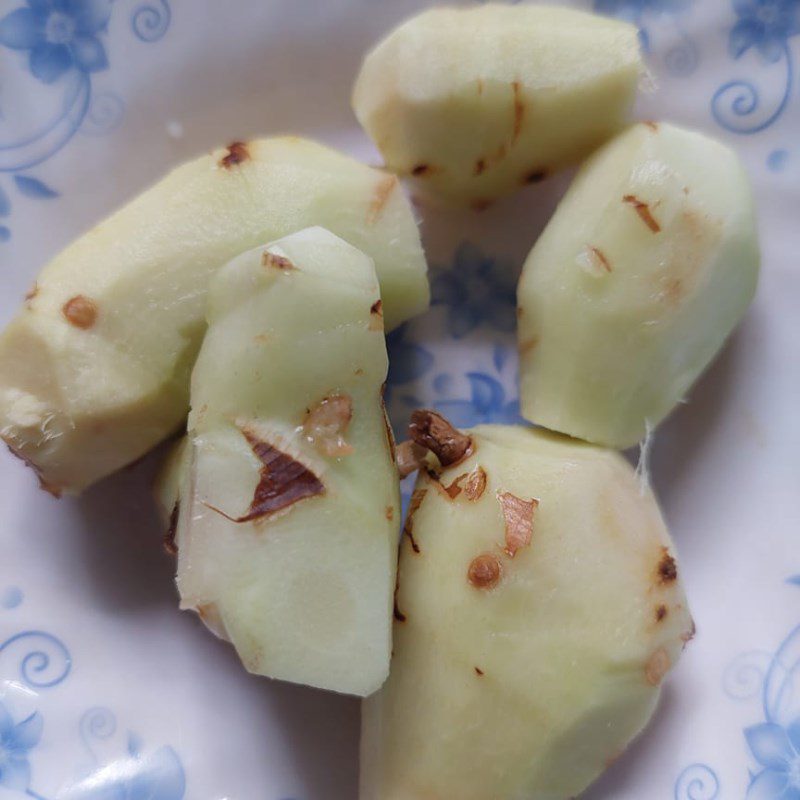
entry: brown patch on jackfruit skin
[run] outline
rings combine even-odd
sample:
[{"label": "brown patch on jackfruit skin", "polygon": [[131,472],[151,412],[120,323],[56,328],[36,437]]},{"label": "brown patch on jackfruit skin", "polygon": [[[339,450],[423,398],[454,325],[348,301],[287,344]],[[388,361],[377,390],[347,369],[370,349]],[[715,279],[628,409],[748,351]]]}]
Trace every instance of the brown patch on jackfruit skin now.
[{"label": "brown patch on jackfruit skin", "polygon": [[654,233],[658,233],[661,229],[660,225],[651,213],[649,204],[641,200],[634,195],[629,195],[623,196],[623,202],[631,205],[637,214],[647,227]]},{"label": "brown patch on jackfruit skin", "polygon": [[62,313],[69,324],[83,330],[87,330],[93,327],[97,319],[98,313],[98,309],[95,301],[83,295],[78,295],[69,299],[62,307]]},{"label": "brown patch on jackfruit skin", "polygon": [[219,167],[229,170],[238,165],[250,159],[250,154],[246,143],[239,141],[235,141],[227,146],[227,153],[219,160]]},{"label": "brown patch on jackfruit skin", "polygon": [[539,501],[535,499],[525,500],[509,492],[498,492],[497,498],[502,510],[505,526],[505,544],[504,551],[510,558],[514,557],[519,549],[530,545],[532,538],[534,513]]},{"label": "brown patch on jackfruit skin", "polygon": [[413,528],[414,516],[424,500],[428,490],[424,488],[422,489],[415,489],[412,494],[410,501],[406,519],[403,528],[403,535],[409,539],[412,549],[415,554],[420,554],[421,550],[413,535]]},{"label": "brown patch on jackfruit skin", "polygon": [[414,442],[432,452],[444,467],[452,466],[458,464],[473,452],[473,444],[471,438],[457,430],[441,415],[434,411],[426,409],[420,409],[412,413],[409,428],[409,436]]},{"label": "brown patch on jackfruit skin", "polygon": [[299,501],[324,494],[326,489],[319,478],[303,464],[280,450],[270,443],[262,440],[250,429],[245,428],[241,431],[257,458],[261,461],[260,478],[247,513],[239,518],[230,517],[219,509],[212,506],[207,507],[236,523],[243,523],[268,517],[293,505]]},{"label": "brown patch on jackfruit skin", "polygon": [[668,547],[661,547],[661,555],[657,567],[657,583],[663,586],[669,585],[675,582],[678,576],[677,563],[673,556],[669,552]]},{"label": "brown patch on jackfruit skin", "polygon": [[467,575],[468,582],[474,587],[478,589],[492,589],[498,584],[502,576],[502,567],[499,559],[494,553],[483,553],[472,560],[468,568]]},{"label": "brown patch on jackfruit skin", "polygon": [[163,538],[163,545],[166,552],[174,557],[178,554],[178,549],[176,539],[177,528],[180,510],[180,502],[176,500],[170,515],[168,527]]},{"label": "brown patch on jackfruit skin", "polygon": [[645,666],[645,677],[648,684],[655,687],[659,686],[665,676],[669,670],[671,665],[668,653],[664,648],[659,648],[649,658]]},{"label": "brown patch on jackfruit skin", "polygon": [[369,331],[384,332],[384,322],[382,304],[382,302],[379,298],[370,308],[370,314],[368,327]]},{"label": "brown patch on jackfruit skin", "polygon": [[613,272],[611,264],[606,255],[598,248],[593,246],[589,246],[588,249],[591,257],[595,263],[608,273]]},{"label": "brown patch on jackfruit skin", "polygon": [[475,501],[479,499],[485,490],[487,482],[487,476],[485,470],[480,466],[476,466],[474,470],[467,476],[467,480],[464,489],[466,497],[470,501]]},{"label": "brown patch on jackfruit skin", "polygon": [[373,225],[380,219],[391,196],[398,184],[398,179],[396,175],[390,174],[382,177],[376,185],[371,199],[367,209],[366,220],[367,225]]},{"label": "brown patch on jackfruit skin", "polygon": [[262,255],[261,264],[268,269],[273,268],[285,271],[290,271],[296,269],[293,263],[288,258],[265,251]]}]

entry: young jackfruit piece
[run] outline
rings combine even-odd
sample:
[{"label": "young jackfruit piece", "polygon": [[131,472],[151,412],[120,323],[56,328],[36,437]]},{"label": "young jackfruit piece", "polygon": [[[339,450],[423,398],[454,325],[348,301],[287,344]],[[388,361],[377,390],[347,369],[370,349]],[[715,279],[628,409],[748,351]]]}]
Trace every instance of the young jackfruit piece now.
[{"label": "young jackfruit piece", "polygon": [[424,310],[428,301],[426,267],[413,214],[395,176],[368,167],[316,143],[296,138],[276,138],[234,144],[180,167],[67,248],[44,269],[23,308],[0,337],[0,434],[14,452],[35,467],[44,485],[54,492],[76,492],[142,455],[181,424],[188,409],[189,374],[204,331],[205,294],[209,278],[226,262],[245,250],[311,225],[323,225],[373,258],[380,283],[388,328]]},{"label": "young jackfruit piece", "polygon": [[522,414],[532,422],[590,441],[621,448],[633,445],[669,413],[716,355],[754,297],[759,267],[757,228],[749,181],[733,151],[706,136],[662,123],[638,123],[600,149],[582,168],[526,261],[518,289],[520,369]]},{"label": "young jackfruit piece", "polygon": [[254,673],[363,696],[379,688],[388,673],[399,510],[399,480],[382,397],[388,366],[377,279],[370,258],[326,230],[313,227],[235,258],[212,279],[209,296],[208,328],[192,377],[187,455],[175,454],[160,489],[167,505],[180,486],[174,545],[178,556],[177,580],[182,608],[195,610],[215,632],[232,642],[246,668]]},{"label": "young jackfruit piece", "polygon": [[451,202],[482,207],[495,198],[543,178],[566,165],[580,160],[626,124],[643,68],[636,26],[561,7],[488,4],[472,8],[435,8],[424,11],[396,28],[366,56],[354,89],[352,102],[357,118],[378,146],[390,170],[417,178],[418,187]]},{"label": "young jackfruit piece", "polygon": [[[363,705],[360,800],[565,800],[581,793],[645,726],[656,705],[660,684],[694,632],[672,545],[653,495],[642,491],[634,472],[619,454],[547,432],[520,427],[480,426],[455,438],[460,456],[448,466],[422,470],[413,493],[401,548],[396,594],[393,659],[388,683]],[[420,413],[410,433],[419,445],[430,412]],[[438,450],[454,454],[445,440]]]}]

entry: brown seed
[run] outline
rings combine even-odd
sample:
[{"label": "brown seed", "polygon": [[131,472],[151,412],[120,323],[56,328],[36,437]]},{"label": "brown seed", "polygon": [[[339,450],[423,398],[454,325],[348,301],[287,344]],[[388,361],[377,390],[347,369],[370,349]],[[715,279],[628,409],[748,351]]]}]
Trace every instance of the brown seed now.
[{"label": "brown seed", "polygon": [[250,155],[246,144],[240,141],[236,141],[228,145],[226,155],[223,156],[219,163],[219,166],[226,169],[231,169],[235,166],[247,161],[250,157]]},{"label": "brown seed", "polygon": [[669,656],[664,648],[660,648],[651,655],[645,667],[645,676],[648,683],[652,686],[658,686],[671,667]]},{"label": "brown seed", "polygon": [[632,195],[624,195],[623,202],[631,205],[641,219],[653,233],[658,233],[661,229],[659,224],[653,216],[650,210],[649,204]]},{"label": "brown seed", "polygon": [[469,501],[476,501],[481,497],[486,487],[487,479],[486,473],[481,466],[477,466],[467,477],[467,481],[465,485],[465,495]]},{"label": "brown seed", "polygon": [[375,187],[371,200],[367,209],[366,220],[366,225],[373,225],[379,220],[392,194],[397,187],[399,183],[397,176],[392,174],[382,176]]},{"label": "brown seed", "polygon": [[490,589],[495,587],[501,578],[502,572],[502,568],[499,560],[497,556],[491,553],[484,553],[473,559],[469,566],[467,576],[468,580],[475,588],[484,589]]},{"label": "brown seed", "polygon": [[538,499],[525,500],[516,496],[509,492],[498,492],[497,498],[500,503],[505,523],[505,551],[512,559],[520,548],[530,545],[532,538],[534,512],[539,503]]},{"label": "brown seed", "polygon": [[441,415],[434,411],[422,409],[412,412],[409,428],[409,435],[414,442],[434,453],[444,467],[455,465],[472,453],[472,441],[470,437],[462,433],[455,428]]},{"label": "brown seed", "polygon": [[661,622],[666,617],[668,613],[668,608],[664,605],[658,605],[655,610],[655,617],[657,622]]},{"label": "brown seed", "polygon": [[284,271],[288,271],[296,269],[296,268],[288,258],[265,251],[263,252],[261,262],[264,267],[278,269]]},{"label": "brown seed", "polygon": [[97,318],[98,312],[96,304],[93,300],[82,295],[78,295],[73,297],[64,304],[62,308],[62,313],[69,323],[74,326],[85,330],[91,328],[95,323]]},{"label": "brown seed", "polygon": [[303,433],[319,452],[328,457],[341,457],[353,453],[353,447],[346,442],[344,435],[353,416],[353,407],[352,398],[346,394],[334,394],[324,398],[308,411],[303,426]]},{"label": "brown seed", "polygon": [[672,584],[678,577],[677,564],[675,560],[669,552],[667,547],[661,547],[661,556],[657,568],[658,582],[662,585]]}]

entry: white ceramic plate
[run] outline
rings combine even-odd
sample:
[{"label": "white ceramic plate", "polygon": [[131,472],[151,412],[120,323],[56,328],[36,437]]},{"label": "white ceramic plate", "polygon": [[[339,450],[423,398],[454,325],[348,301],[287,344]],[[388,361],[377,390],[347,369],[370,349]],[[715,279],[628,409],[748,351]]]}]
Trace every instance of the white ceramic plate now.
[{"label": "white ceramic plate", "polygon": [[[644,735],[588,794],[591,799],[800,800],[800,491],[798,214],[800,210],[800,97],[796,88],[800,0],[596,0],[597,8],[639,23],[657,87],[641,98],[641,115],[695,126],[730,142],[744,157],[757,189],[765,264],[757,300],[725,352],[656,436],[652,477],[675,536],[699,633],[667,687],[657,717]],[[0,458],[0,798],[107,800],[355,800],[359,706],[355,700],[248,677],[229,648],[208,635],[194,616],[180,613],[148,493],[154,458],[101,483],[79,500],[54,500],[38,490],[33,475],[5,453]],[[5,323],[44,262],[68,241],[181,160],[235,138],[288,131],[314,136],[377,162],[349,109],[349,90],[363,50],[393,24],[427,3],[408,0],[0,0],[0,315]],[[512,323],[516,272],[565,186],[567,177],[544,183],[481,214],[424,213],[435,301],[429,314],[392,336],[391,409],[397,422],[416,404],[437,405],[460,423],[508,420],[516,415],[516,369]]]}]

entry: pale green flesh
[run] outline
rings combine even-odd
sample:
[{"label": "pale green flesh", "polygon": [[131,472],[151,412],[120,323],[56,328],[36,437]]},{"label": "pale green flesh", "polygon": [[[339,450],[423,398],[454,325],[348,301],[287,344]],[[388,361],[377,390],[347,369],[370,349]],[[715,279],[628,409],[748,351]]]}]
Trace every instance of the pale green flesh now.
[{"label": "pale green flesh", "polygon": [[[0,434],[20,454],[36,466],[44,482],[57,491],[76,492],[140,456],[180,425],[187,411],[189,374],[205,328],[204,316],[208,280],[219,267],[244,250],[311,225],[323,225],[372,257],[380,280],[387,326],[392,327],[425,309],[428,302],[426,267],[412,211],[394,176],[366,166],[313,142],[295,138],[277,138],[247,142],[245,161],[225,167],[226,150],[220,150],[182,166],[63,251],[41,273],[36,294],[0,337]],[[63,305],[76,296],[88,297],[96,304],[97,318],[89,330],[76,327],[64,319]]]},{"label": "pale green flesh", "polygon": [[[267,249],[288,258],[296,268],[283,270],[262,265],[263,247],[244,254],[222,269],[212,282],[209,299],[209,327],[193,373],[189,425],[191,457],[182,481],[178,530],[178,582],[182,607],[198,610],[213,628],[232,642],[247,669],[255,673],[362,696],[376,690],[387,676],[391,643],[391,603],[395,577],[399,484],[384,417],[381,391],[388,367],[382,326],[370,311],[380,296],[370,258],[318,227],[285,238]],[[305,498],[273,514],[248,522],[231,521],[247,515],[263,467],[241,431],[245,428],[311,470],[324,485],[324,493]],[[301,430],[307,409],[336,394],[350,396],[354,412],[343,436],[354,452],[338,457],[325,456]]]},{"label": "pale green flesh", "polygon": [[626,123],[643,68],[635,26],[569,9],[525,4],[516,6],[489,4],[468,9],[442,8],[426,10],[395,29],[366,56],[352,95],[356,116],[377,145],[390,169],[419,176],[419,186],[452,202],[482,204],[583,158]]},{"label": "pale green flesh", "polygon": [[[627,447],[646,436],[686,394],[745,312],[755,292],[759,262],[756,220],[748,181],[734,152],[709,138],[665,124],[637,124],[597,152],[583,167],[526,261],[518,290],[522,412],[526,418],[552,429],[610,446]],[[626,195],[645,202],[659,230],[651,230]],[[605,267],[591,247],[603,254]]]},{"label": "pale green flesh", "polygon": [[[428,490],[413,519],[414,552],[407,537],[401,546],[396,606],[406,621],[395,623],[392,674],[382,690],[363,704],[360,800],[565,800],[580,793],[645,725],[655,707],[658,691],[652,672],[654,654],[674,666],[692,626],[680,579],[661,581],[658,566],[672,545],[652,494],[642,491],[632,468],[617,454],[551,434],[518,427],[484,426],[473,429],[474,455],[441,475],[442,485],[480,465],[488,475],[485,491],[476,501],[461,494],[451,501],[423,476],[416,487]],[[534,516],[531,544],[518,550],[513,560],[502,553],[504,526],[498,491],[540,500]],[[502,563],[503,577],[494,589],[477,589],[466,579],[471,560],[483,553],[495,553]],[[661,605],[667,610],[659,622],[656,611]]]}]

